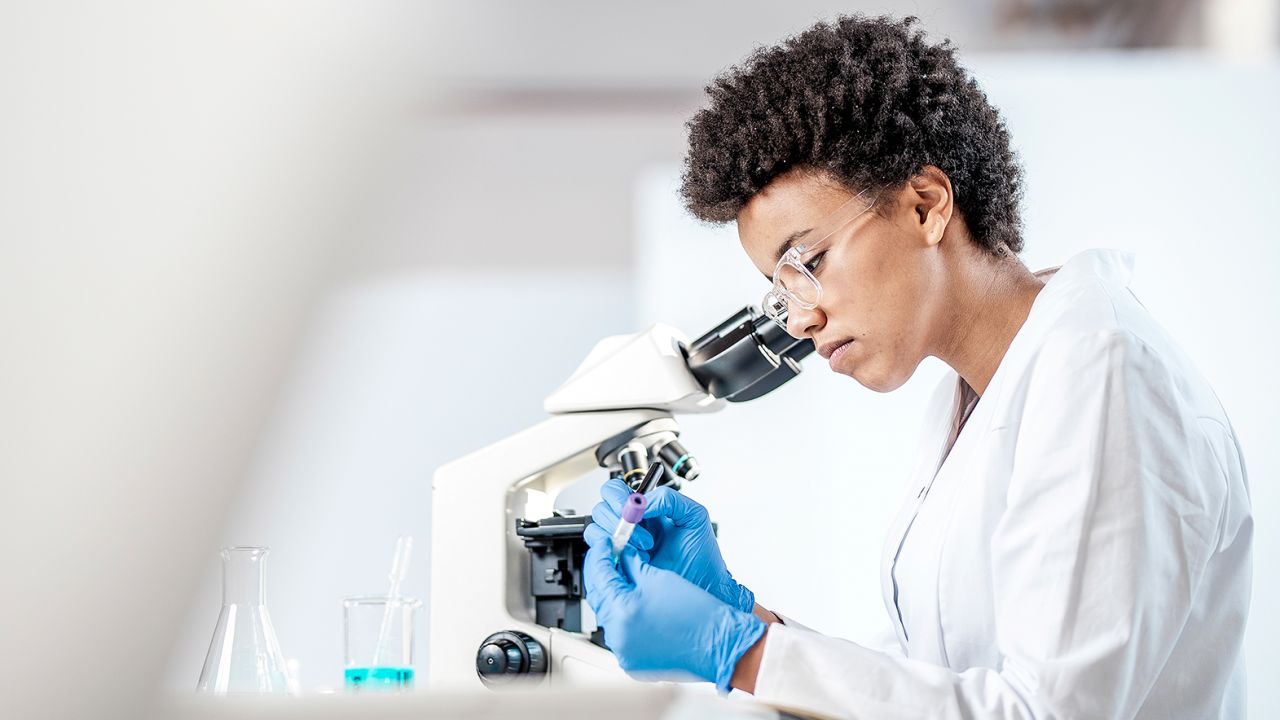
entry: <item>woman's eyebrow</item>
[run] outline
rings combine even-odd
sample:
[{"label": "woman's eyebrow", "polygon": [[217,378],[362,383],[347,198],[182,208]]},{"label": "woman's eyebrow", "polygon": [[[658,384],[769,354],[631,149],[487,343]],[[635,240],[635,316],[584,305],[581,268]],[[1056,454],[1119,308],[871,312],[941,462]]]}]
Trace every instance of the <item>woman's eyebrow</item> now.
[{"label": "woman's eyebrow", "polygon": [[807,229],[797,231],[788,236],[781,244],[775,254],[775,263],[780,260],[785,253],[799,240],[812,231],[812,227]]},{"label": "woman's eyebrow", "polygon": [[[809,227],[808,229],[800,230],[793,233],[786,238],[779,247],[775,255],[775,265],[790,248],[794,246],[795,242],[802,238],[813,230]],[[762,272],[765,279],[770,283],[774,282],[774,278]]]}]

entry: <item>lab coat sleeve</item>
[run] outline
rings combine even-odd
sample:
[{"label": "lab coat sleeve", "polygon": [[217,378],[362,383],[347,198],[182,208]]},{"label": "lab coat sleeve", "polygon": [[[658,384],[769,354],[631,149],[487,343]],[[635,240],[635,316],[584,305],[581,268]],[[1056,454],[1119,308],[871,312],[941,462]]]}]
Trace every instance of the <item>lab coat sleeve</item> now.
[{"label": "lab coat sleeve", "polygon": [[780,623],[793,628],[812,632],[814,631],[810,628],[789,617],[775,611],[772,611],[780,621]]},{"label": "lab coat sleeve", "polygon": [[1132,718],[1151,688],[1189,614],[1191,603],[1214,545],[1226,487],[1219,478],[1205,477],[1204,442],[1196,419],[1184,411],[1175,382],[1157,356],[1139,340],[1121,329],[1049,336],[1029,371],[1025,411],[1018,425],[989,431],[1017,433],[1006,508],[995,530],[990,549],[1000,667],[969,669],[963,672],[871,650],[846,641],[783,626],[770,626],[755,687],[758,698],[774,704],[837,717],[909,718]]},{"label": "lab coat sleeve", "polygon": [[[897,657],[905,657],[895,633],[886,626],[881,632],[875,633],[875,637],[871,638],[872,642],[871,647]],[[792,618],[777,612],[773,611],[781,623],[789,628],[800,630],[812,633],[819,632],[796,621]]]}]

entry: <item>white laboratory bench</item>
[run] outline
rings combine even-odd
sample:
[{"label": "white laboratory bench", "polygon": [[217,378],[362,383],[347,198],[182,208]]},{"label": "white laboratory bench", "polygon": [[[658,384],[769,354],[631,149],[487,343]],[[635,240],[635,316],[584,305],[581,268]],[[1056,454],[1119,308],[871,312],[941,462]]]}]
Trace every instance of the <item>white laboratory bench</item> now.
[{"label": "white laboratory bench", "polygon": [[341,694],[294,697],[252,697],[170,696],[161,700],[153,717],[175,720],[349,720],[372,718],[379,720],[439,720],[459,718],[470,720],[509,720],[539,718],[562,720],[775,720],[791,716],[737,693],[722,699],[699,688],[670,684],[636,684],[596,688],[562,689],[532,689],[420,692],[397,695],[355,695]]}]

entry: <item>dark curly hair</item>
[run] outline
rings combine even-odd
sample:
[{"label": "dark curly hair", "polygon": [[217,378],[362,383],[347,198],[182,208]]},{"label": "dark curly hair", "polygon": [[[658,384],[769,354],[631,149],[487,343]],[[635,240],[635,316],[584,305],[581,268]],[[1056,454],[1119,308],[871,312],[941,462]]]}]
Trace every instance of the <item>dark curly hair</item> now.
[{"label": "dark curly hair", "polygon": [[1003,121],[977,84],[958,63],[950,40],[930,45],[913,18],[868,17],[853,15],[822,22],[774,47],[758,48],[745,62],[724,72],[705,88],[711,103],[688,120],[689,142],[681,192],[689,211],[700,220],[718,223],[733,221],[747,202],[776,177],[794,168],[824,173],[854,191],[876,192],[903,184],[926,165],[936,166],[951,178],[955,205],[977,244],[993,252],[1022,251],[1020,219],[1021,172]]}]

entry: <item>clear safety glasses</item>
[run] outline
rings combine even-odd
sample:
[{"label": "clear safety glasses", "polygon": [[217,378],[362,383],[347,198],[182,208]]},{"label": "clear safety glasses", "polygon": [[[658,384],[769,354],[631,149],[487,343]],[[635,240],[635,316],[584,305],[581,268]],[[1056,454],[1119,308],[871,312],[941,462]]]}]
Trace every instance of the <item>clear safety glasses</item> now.
[{"label": "clear safety glasses", "polygon": [[795,307],[810,310],[816,307],[821,300],[822,288],[811,267],[817,254],[824,249],[833,235],[870,210],[875,205],[875,198],[865,204],[865,191],[856,195],[821,222],[817,231],[812,234],[818,240],[796,244],[785,252],[779,260],[773,275],[773,285],[762,301],[762,311],[786,330],[788,309]]}]

